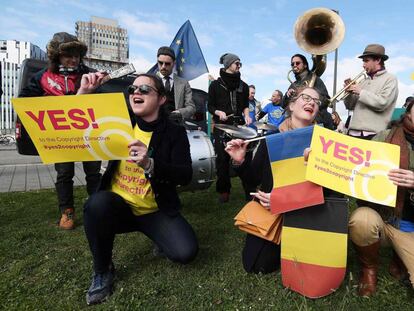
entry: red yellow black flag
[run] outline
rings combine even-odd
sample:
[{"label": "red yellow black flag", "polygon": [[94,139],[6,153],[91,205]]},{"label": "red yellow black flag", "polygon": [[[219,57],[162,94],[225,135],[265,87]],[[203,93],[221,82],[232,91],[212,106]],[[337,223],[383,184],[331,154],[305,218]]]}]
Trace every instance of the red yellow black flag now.
[{"label": "red yellow black flag", "polygon": [[348,200],[341,198],[325,198],[326,203],[285,213],[281,241],[281,268],[283,285],[307,297],[316,298],[325,296],[336,290],[343,281],[346,269],[347,249],[348,209]]}]

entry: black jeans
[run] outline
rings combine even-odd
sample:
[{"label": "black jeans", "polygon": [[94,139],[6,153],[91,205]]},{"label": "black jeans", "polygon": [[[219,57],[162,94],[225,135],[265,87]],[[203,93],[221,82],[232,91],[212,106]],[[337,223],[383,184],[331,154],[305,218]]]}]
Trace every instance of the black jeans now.
[{"label": "black jeans", "polygon": [[[62,213],[63,213],[65,209],[74,207],[73,186],[73,178],[75,174],[75,162],[66,162],[64,163],[55,163],[55,168],[57,175],[55,186],[57,192],[59,208]],[[84,171],[86,176],[85,178],[86,182],[86,188],[89,196],[96,191],[99,185],[101,176],[100,171],[101,165],[101,161],[85,161],[87,162],[82,162]]]},{"label": "black jeans", "polygon": [[95,273],[103,273],[107,271],[112,259],[112,252],[115,235],[119,233],[138,231],[143,233],[158,245],[170,260],[184,264],[188,263],[194,259],[198,251],[198,244],[196,236],[190,224],[178,212],[175,216],[170,216],[160,211],[140,216],[137,216],[132,213],[131,206],[119,195],[109,191],[99,191],[90,197],[85,204],[84,211],[84,225],[85,231],[93,257],[94,267]]},{"label": "black jeans", "polygon": [[230,157],[226,151],[224,150],[225,148],[222,135],[222,131],[215,130],[213,134],[214,136],[214,146],[216,154],[216,170],[217,174],[216,187],[216,191],[219,193],[225,193],[225,192],[229,193],[231,188],[230,167]]}]

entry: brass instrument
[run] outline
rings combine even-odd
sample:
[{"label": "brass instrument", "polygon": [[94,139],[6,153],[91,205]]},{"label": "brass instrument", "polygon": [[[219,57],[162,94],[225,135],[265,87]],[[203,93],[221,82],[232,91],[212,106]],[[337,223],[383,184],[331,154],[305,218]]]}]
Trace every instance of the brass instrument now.
[{"label": "brass instrument", "polygon": [[362,71],[362,72],[358,74],[355,78],[351,80],[351,82],[338,92],[331,98],[329,100],[329,107],[333,107],[333,103],[340,101],[346,98],[350,93],[348,90],[348,89],[351,85],[358,84],[367,78],[367,74],[365,70]]},{"label": "brass instrument", "polygon": [[[344,38],[345,34],[345,28],[342,18],[335,12],[326,8],[315,8],[305,12],[304,14],[297,19],[294,28],[295,39],[300,47],[307,52],[312,54],[313,65],[311,70],[312,74],[312,78],[307,84],[308,86],[313,87],[317,76],[321,76],[324,72],[326,68],[326,54],[336,49],[340,45]],[[289,78],[290,70],[288,73],[288,79],[292,84],[292,82]]]}]

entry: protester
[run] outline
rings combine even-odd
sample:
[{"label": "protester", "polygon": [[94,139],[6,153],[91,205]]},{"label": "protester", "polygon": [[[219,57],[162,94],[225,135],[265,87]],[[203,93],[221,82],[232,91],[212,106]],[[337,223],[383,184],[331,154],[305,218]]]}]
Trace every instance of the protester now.
[{"label": "protester", "polygon": [[196,236],[191,226],[180,213],[180,201],[176,191],[176,186],[188,184],[192,177],[190,148],[185,128],[171,122],[161,108],[166,102],[166,94],[162,82],[158,77],[147,74],[140,74],[129,88],[129,104],[132,111],[131,121],[134,127],[135,139],[128,145],[130,157],[126,160],[109,162],[99,190],[85,203],[84,216],[85,231],[93,257],[94,273],[91,285],[87,293],[86,298],[88,304],[100,303],[112,293],[115,269],[112,260],[112,252],[115,234],[136,231],[142,232],[156,244],[171,261],[186,264],[195,258],[198,248]]},{"label": "protester", "polygon": [[258,116],[258,120],[260,120],[266,115],[268,115],[268,118],[267,123],[269,123],[277,127],[283,122],[285,118],[283,112],[284,114],[284,110],[281,106],[281,102],[283,95],[283,94],[280,90],[276,90],[272,93],[271,102],[265,106],[259,114]]},{"label": "protester", "polygon": [[[172,48],[165,46],[158,48],[157,56],[157,60],[159,75],[162,79],[166,91],[167,101],[164,107],[167,111],[173,115],[172,118],[179,118],[188,119],[192,117],[196,110],[192,97],[192,91],[189,82],[172,72],[175,67],[175,54]],[[174,113],[179,115],[174,117]]]},{"label": "protester", "polygon": [[[282,100],[282,107],[285,108],[291,97],[295,96],[296,88],[304,86],[308,86],[309,82],[312,80],[313,74],[309,68],[308,62],[305,56],[301,54],[296,54],[291,57],[291,67],[295,77],[295,81],[290,85]],[[330,113],[327,110],[329,102],[328,100],[330,97],[328,93],[327,89],[324,83],[320,78],[321,77],[316,76],[314,85],[313,86],[319,93],[321,97],[321,105],[316,120],[318,124],[322,124],[325,128],[333,130],[334,127]]]},{"label": "protester", "polygon": [[389,244],[393,249],[393,258],[389,267],[389,272],[394,278],[401,280],[409,278],[414,287],[414,200],[413,196],[414,184],[414,113],[414,101],[410,102],[400,120],[391,123],[391,128],[378,133],[372,140],[386,142],[400,146],[400,168],[390,170],[388,174],[389,180],[398,186],[396,207],[392,208],[373,204],[358,208],[351,214],[349,225],[349,233],[362,267],[362,271],[359,280],[359,296],[371,296],[376,292],[377,276],[379,264],[379,253],[380,245]]},{"label": "protester", "polygon": [[[48,96],[57,96],[92,93],[100,84],[106,73],[94,72],[83,64],[83,58],[86,54],[87,50],[87,46],[76,37],[65,32],[60,32],[54,34],[47,46],[47,50],[49,62],[47,68],[36,73],[31,79],[27,87],[24,88],[18,96],[23,97]],[[75,224],[74,219],[75,214],[73,190],[74,162],[67,162],[63,163],[56,163],[55,168],[57,175],[55,186],[58,198],[58,203],[61,214],[59,225],[60,229],[73,229]],[[101,161],[82,162],[84,171],[86,175],[86,188],[89,195],[95,192],[99,184],[101,175],[100,173],[101,165]]]},{"label": "protester", "polygon": [[[215,124],[228,124],[233,125],[237,124],[241,125],[244,124],[249,125],[252,121],[249,115],[248,96],[249,98],[249,89],[247,84],[241,80],[240,73],[240,69],[242,65],[238,56],[231,53],[226,53],[220,57],[220,64],[224,65],[220,70],[220,77],[216,80],[212,81],[209,87],[208,110],[213,116],[213,120]],[[219,194],[219,202],[222,203],[228,202],[231,188],[229,155],[224,150],[224,144],[221,131],[215,128],[213,133],[214,139],[214,146],[217,157],[216,162],[217,177],[216,184],[216,190]]]},{"label": "protester", "polygon": [[[382,45],[376,44],[369,44],[365,49],[362,55],[358,56],[363,60],[363,67],[369,77],[358,84],[351,85],[347,90],[351,93],[343,100],[347,109],[354,111],[349,126],[348,135],[359,138],[369,140],[377,133],[386,129],[387,125],[390,121],[393,113],[398,95],[398,82],[395,76],[387,72],[384,62],[389,58],[385,53],[385,49]],[[350,85],[351,79],[345,79],[344,86]]]},{"label": "protester", "polygon": [[410,103],[410,102],[414,101],[414,96],[410,96],[408,97],[407,97],[404,104],[403,103],[403,108],[407,108],[407,107]]},{"label": "protester", "polygon": [[253,126],[253,122],[257,121],[256,120],[256,116],[260,111],[260,102],[255,98],[256,90],[255,86],[253,85],[249,85],[249,98],[248,96],[249,104],[249,115],[252,122],[249,126]]},{"label": "protester", "polygon": [[[253,151],[247,152],[247,143],[240,139],[235,139],[227,143],[226,152],[231,156],[233,164],[239,173],[242,179],[248,179],[255,184],[258,190],[254,197],[264,208],[269,209],[270,205],[270,193],[273,187],[273,178],[266,143],[263,139],[253,157]],[[279,127],[280,132],[306,127],[314,124],[316,116],[319,112],[320,98],[319,94],[315,88],[302,87],[297,89],[296,95],[290,98],[290,101],[286,109],[287,117]],[[280,245],[273,243],[251,234],[247,234],[242,256],[244,269],[248,272],[259,273],[269,273],[278,269],[280,265]]]}]

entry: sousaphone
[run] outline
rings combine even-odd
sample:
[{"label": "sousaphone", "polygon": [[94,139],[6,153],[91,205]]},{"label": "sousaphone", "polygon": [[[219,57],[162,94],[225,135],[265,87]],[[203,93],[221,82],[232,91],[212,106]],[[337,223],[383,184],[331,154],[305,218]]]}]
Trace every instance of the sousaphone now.
[{"label": "sousaphone", "polygon": [[[326,68],[326,54],[334,50],[339,47],[343,40],[345,35],[345,27],[343,21],[339,15],[332,10],[325,8],[315,8],[307,11],[297,19],[294,28],[294,32],[295,38],[300,48],[307,52],[312,54],[313,66],[311,70],[312,74],[312,79],[308,82],[308,86],[314,87],[317,76],[321,76],[324,72]],[[288,72],[288,80],[292,83],[289,77],[290,71]]]}]

